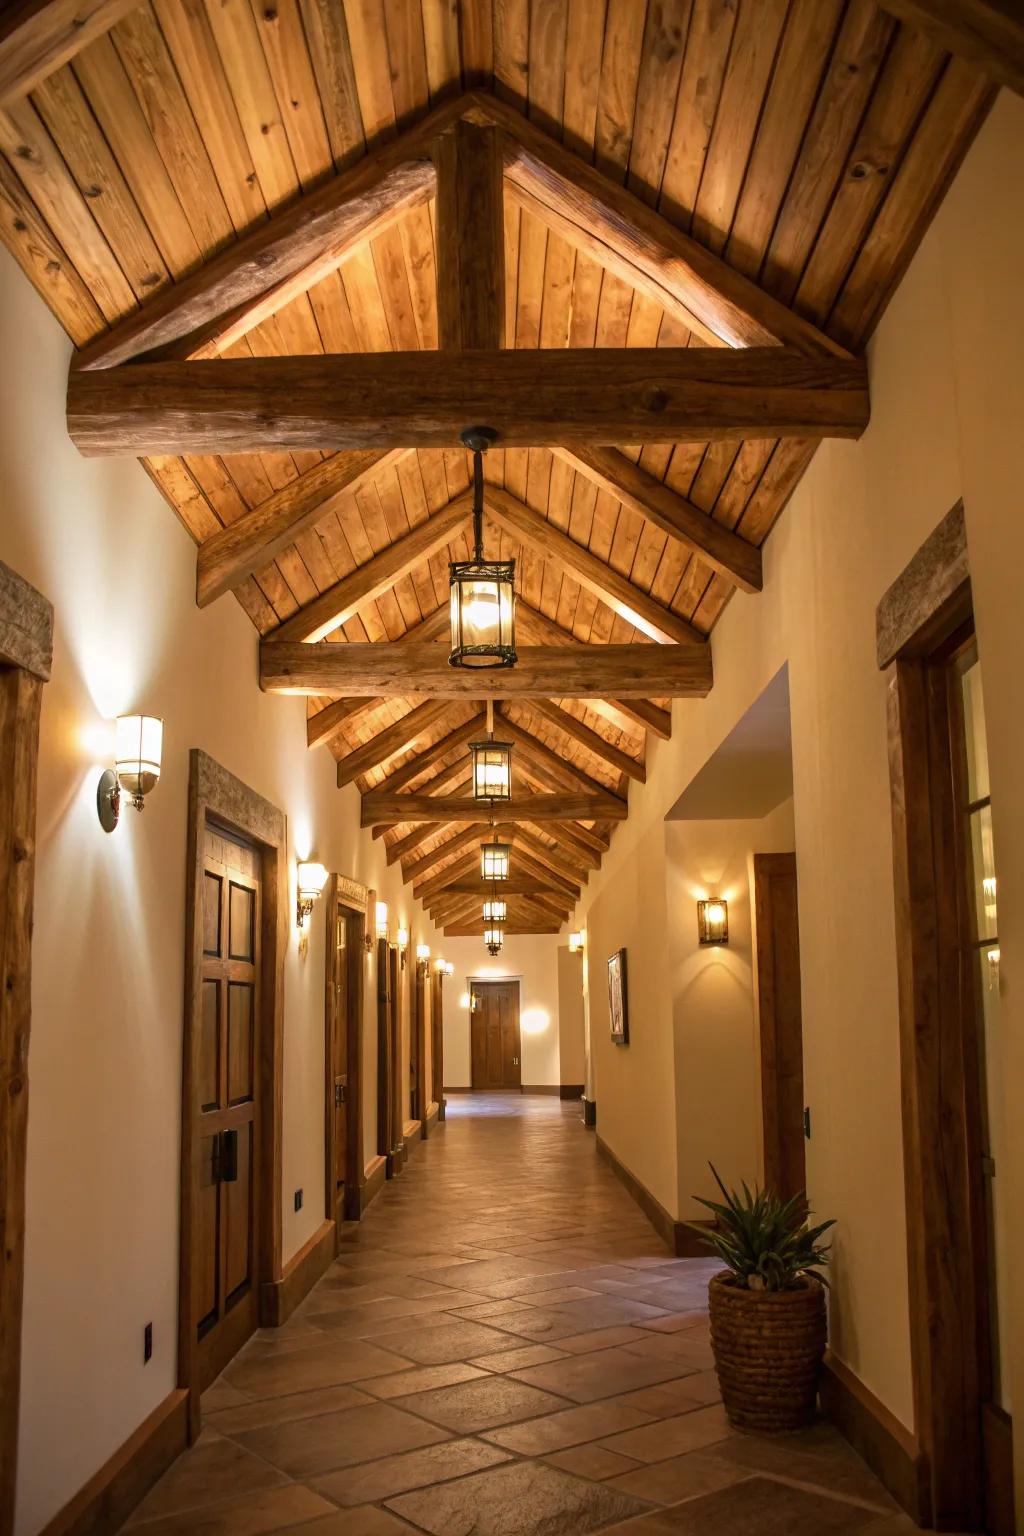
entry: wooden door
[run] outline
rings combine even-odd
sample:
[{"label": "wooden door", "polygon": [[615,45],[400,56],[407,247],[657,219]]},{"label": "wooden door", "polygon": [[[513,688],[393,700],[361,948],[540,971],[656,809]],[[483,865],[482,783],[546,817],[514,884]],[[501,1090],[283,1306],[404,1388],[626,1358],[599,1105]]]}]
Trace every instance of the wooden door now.
[{"label": "wooden door", "polygon": [[393,1055],[393,1014],[391,948],[385,938],[377,940],[377,1023],[378,1027],[377,1116],[377,1154],[386,1158],[388,1177],[393,1172],[392,1163],[395,1142],[393,1129],[394,1095],[392,1088],[394,1070]]},{"label": "wooden door", "polygon": [[348,943],[348,921],[344,909],[336,902],[333,914],[332,979],[334,989],[330,1051],[331,1059],[329,1113],[333,1120],[332,1155],[333,1206],[330,1214],[339,1224],[345,1219],[349,1137],[350,1089],[349,1034],[350,965],[359,963],[357,955],[350,958]]},{"label": "wooden door", "polygon": [[431,1065],[432,1097],[438,1106],[438,1117],[442,1122],[445,1118],[445,1107],[443,1077],[443,976],[435,972],[432,979],[431,1004]]},{"label": "wooden door", "polygon": [[476,982],[471,984],[471,1078],[473,1089],[517,1089],[521,1087],[521,1062],[518,982]]},{"label": "wooden door", "polygon": [[405,1095],[403,1091],[402,990],[402,980],[403,972],[397,947],[391,946],[389,953],[389,979],[391,1054],[390,1090],[392,1105],[391,1118],[392,1140],[392,1161],[396,1172],[401,1170],[405,1156],[404,1128],[405,1124]]},{"label": "wooden door", "polygon": [[805,1190],[804,1104],[799,941],[795,853],[754,855],[754,894],[759,1015],[765,1186],[786,1198]]},{"label": "wooden door", "polygon": [[256,1280],[260,1202],[259,1129],[260,976],[260,856],[257,850],[207,826],[204,845],[201,1038],[194,1151],[198,1176],[198,1230],[193,1252],[193,1284],[198,1322],[200,1390],[212,1381],[258,1324],[258,1288]]}]

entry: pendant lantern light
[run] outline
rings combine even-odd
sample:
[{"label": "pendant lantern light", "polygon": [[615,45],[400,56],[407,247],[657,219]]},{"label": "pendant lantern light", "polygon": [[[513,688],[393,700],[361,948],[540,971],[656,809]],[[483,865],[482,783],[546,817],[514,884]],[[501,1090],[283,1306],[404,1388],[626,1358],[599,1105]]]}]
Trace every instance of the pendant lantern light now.
[{"label": "pendant lantern light", "polygon": [[489,739],[470,744],[472,759],[472,786],[474,799],[491,802],[511,800],[511,775],[512,743]]},{"label": "pendant lantern light", "polygon": [[511,846],[499,841],[496,836],[493,841],[481,845],[481,877],[484,881],[497,882],[509,879]]},{"label": "pendant lantern light", "polygon": [[514,627],[514,604],[515,560],[485,561],[482,546],[483,487],[482,454],[498,437],[492,428],[476,427],[463,432],[460,439],[473,455],[473,509],[474,553],[471,561],[450,562],[451,641],[450,664],[454,666],[489,668],[514,665],[517,660]]},{"label": "pendant lantern light", "polygon": [[503,935],[501,927],[485,928],[483,936],[488,951],[492,956],[500,953],[503,941]]},{"label": "pendant lantern light", "polygon": [[490,925],[504,923],[507,918],[507,904],[505,900],[493,897],[483,902],[483,923]]}]

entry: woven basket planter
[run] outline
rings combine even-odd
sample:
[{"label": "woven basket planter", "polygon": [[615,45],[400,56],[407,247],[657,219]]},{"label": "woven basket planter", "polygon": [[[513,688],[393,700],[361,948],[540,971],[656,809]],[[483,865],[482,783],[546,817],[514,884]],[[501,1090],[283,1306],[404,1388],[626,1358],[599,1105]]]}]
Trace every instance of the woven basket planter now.
[{"label": "woven basket planter", "polygon": [[711,1340],[723,1402],[729,1421],[736,1427],[770,1434],[791,1432],[808,1424],[814,1417],[818,1381],[826,1340],[825,1288],[812,1277],[795,1289],[775,1292],[752,1291],[727,1283],[725,1272],[712,1278],[709,1288]]}]

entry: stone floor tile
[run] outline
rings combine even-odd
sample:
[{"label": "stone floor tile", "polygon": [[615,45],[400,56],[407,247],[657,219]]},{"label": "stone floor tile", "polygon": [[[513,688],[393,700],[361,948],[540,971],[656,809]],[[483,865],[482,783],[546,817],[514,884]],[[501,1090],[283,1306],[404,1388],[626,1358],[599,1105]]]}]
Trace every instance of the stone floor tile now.
[{"label": "stone floor tile", "polygon": [[646,1336],[638,1329],[628,1324],[613,1327],[601,1328],[565,1337],[560,1343],[560,1349],[575,1354],[589,1353],[597,1350],[642,1342]]},{"label": "stone floor tile", "polygon": [[265,1490],[283,1484],[286,1480],[281,1471],[261,1460],[238,1444],[207,1428],[192,1447],[181,1456],[159,1480],[133,1514],[132,1524],[162,1516],[175,1515],[230,1496]]},{"label": "stone floor tile", "polygon": [[572,1408],[508,1428],[487,1433],[484,1438],[527,1457],[541,1455],[642,1425],[651,1422],[651,1416],[637,1409],[612,1402],[604,1402]]},{"label": "stone floor tile", "polygon": [[332,1503],[304,1485],[288,1482],[282,1485],[233,1498],[222,1499],[203,1508],[189,1508],[176,1513],[148,1520],[138,1528],[138,1536],[259,1536],[302,1524],[302,1529],[307,1529],[306,1522],[331,1513]]},{"label": "stone floor tile", "polygon": [[346,1385],[339,1385],[311,1391],[249,1401],[238,1407],[224,1409],[210,1415],[209,1420],[211,1427],[226,1435],[236,1436],[242,1432],[297,1419],[309,1418],[321,1414],[363,1405],[372,1400],[364,1390]]},{"label": "stone floor tile", "polygon": [[282,1395],[379,1376],[393,1370],[404,1369],[412,1362],[394,1351],[361,1341],[347,1341],[343,1343],[322,1343],[312,1349],[304,1348],[270,1359],[242,1356],[228,1368],[224,1375],[230,1384],[256,1398]]},{"label": "stone floor tile", "polygon": [[305,1524],[289,1526],[274,1536],[409,1536],[415,1528],[387,1511],[374,1506],[365,1506],[360,1508],[337,1510],[332,1514]]},{"label": "stone floor tile", "polygon": [[546,1536],[578,1536],[640,1512],[644,1507],[639,1501],[609,1490],[605,1485],[573,1477],[539,1462],[525,1462],[504,1466],[387,1501],[388,1507],[436,1536],[521,1536],[540,1531]]},{"label": "stone floor tile", "polygon": [[635,1464],[614,1480],[613,1486],[629,1494],[660,1504],[674,1504],[703,1493],[712,1492],[752,1475],[745,1469],[714,1455],[713,1451],[697,1450],[644,1465]]},{"label": "stone floor tile", "polygon": [[481,1378],[488,1373],[475,1364],[457,1361],[436,1365],[419,1367],[362,1382],[358,1390],[379,1399],[388,1400]]},{"label": "stone floor tile", "polygon": [[397,1405],[460,1434],[469,1434],[548,1414],[563,1406],[563,1400],[507,1376],[489,1374],[483,1379],[420,1393],[395,1401]]},{"label": "stone floor tile", "polygon": [[815,1492],[761,1477],[753,1477],[665,1508],[634,1528],[645,1536],[846,1536],[853,1532],[862,1533],[876,1517],[864,1508]]},{"label": "stone floor tile", "polygon": [[563,1348],[556,1348],[542,1343],[517,1347],[474,1358],[469,1364],[494,1372],[509,1372],[535,1365],[547,1363],[556,1359],[564,1358]]},{"label": "stone floor tile", "polygon": [[[599,1443],[590,1443],[556,1452],[544,1458],[547,1463],[573,1475],[600,1481],[620,1478],[625,1473],[638,1470],[639,1464],[630,1458],[606,1449]],[[622,1488],[626,1493],[632,1490]],[[615,1486],[622,1487],[618,1481]],[[639,1497],[646,1497],[640,1492]]]},{"label": "stone floor tile", "polygon": [[628,1346],[591,1353],[531,1368],[515,1373],[520,1380],[581,1402],[587,1402],[688,1374],[688,1369],[674,1359],[644,1359],[628,1353]]},{"label": "stone floor tile", "polygon": [[[470,1321],[450,1320],[444,1323],[391,1333],[387,1336],[389,1349],[402,1356],[410,1363],[435,1364],[464,1361],[474,1356],[508,1347],[508,1334],[514,1330],[501,1330]],[[364,1377],[372,1374],[364,1371]]]},{"label": "stone floor tile", "polygon": [[508,1453],[479,1439],[463,1438],[385,1458],[341,1470],[313,1480],[314,1487],[338,1504],[349,1506],[382,1501],[387,1498],[413,1489],[463,1476],[511,1459]]},{"label": "stone floor tile", "polygon": [[379,1457],[432,1444],[450,1437],[445,1430],[405,1412],[390,1404],[376,1402],[365,1406],[245,1432],[238,1442],[266,1462],[298,1479]]},{"label": "stone floor tile", "polygon": [[711,1445],[738,1434],[730,1427],[722,1405],[710,1405],[608,1438],[602,1442],[606,1447],[645,1463],[660,1461]]}]

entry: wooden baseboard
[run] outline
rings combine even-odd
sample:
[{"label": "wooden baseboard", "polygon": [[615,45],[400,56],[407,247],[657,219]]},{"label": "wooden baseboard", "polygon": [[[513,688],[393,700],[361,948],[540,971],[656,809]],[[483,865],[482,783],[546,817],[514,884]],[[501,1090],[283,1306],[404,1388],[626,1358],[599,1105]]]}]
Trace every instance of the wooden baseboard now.
[{"label": "wooden baseboard", "polygon": [[120,1528],[158,1479],[186,1448],[188,1423],[188,1392],[184,1389],[174,1389],[113,1455],[46,1526],[40,1536],[110,1536]]},{"label": "wooden baseboard", "polygon": [[582,1099],[584,1092],[584,1084],[562,1084],[558,1086],[560,1099],[569,1101]]},{"label": "wooden baseboard", "polygon": [[597,1107],[596,1100],[587,1098],[585,1092],[582,1098],[583,1114],[583,1122],[585,1127],[590,1128],[595,1128],[597,1121]]},{"label": "wooden baseboard", "polygon": [[928,1471],[926,1459],[916,1438],[871,1392],[851,1369],[828,1351],[824,1361],[819,1389],[822,1412],[833,1423],[875,1473],[904,1510],[920,1525],[929,1525],[931,1517]]},{"label": "wooden baseboard", "polygon": [[387,1160],[385,1156],[379,1155],[370,1160],[365,1166],[363,1182],[359,1189],[360,1199],[359,1217],[361,1218],[370,1204],[386,1183],[387,1175]]},{"label": "wooden baseboard", "polygon": [[445,1096],[456,1094],[467,1094],[475,1091],[471,1085],[462,1085],[450,1086],[446,1085],[443,1090]]},{"label": "wooden baseboard", "polygon": [[260,1317],[262,1326],[280,1326],[289,1318],[317,1281],[326,1271],[335,1258],[337,1241],[336,1222],[326,1219],[301,1248],[286,1264],[280,1280],[264,1283],[261,1289]]},{"label": "wooden baseboard", "polygon": [[410,1149],[422,1138],[422,1122],[417,1119],[405,1123],[403,1134],[405,1157],[408,1157]]},{"label": "wooden baseboard", "polygon": [[431,1104],[428,1108],[423,1129],[423,1133],[426,1138],[436,1127],[441,1117],[439,1104],[435,1102]]},{"label": "wooden baseboard", "polygon": [[607,1162],[664,1242],[677,1257],[708,1257],[708,1250],[688,1224],[676,1220],[616,1155],[598,1134],[596,1140],[599,1153]]}]

